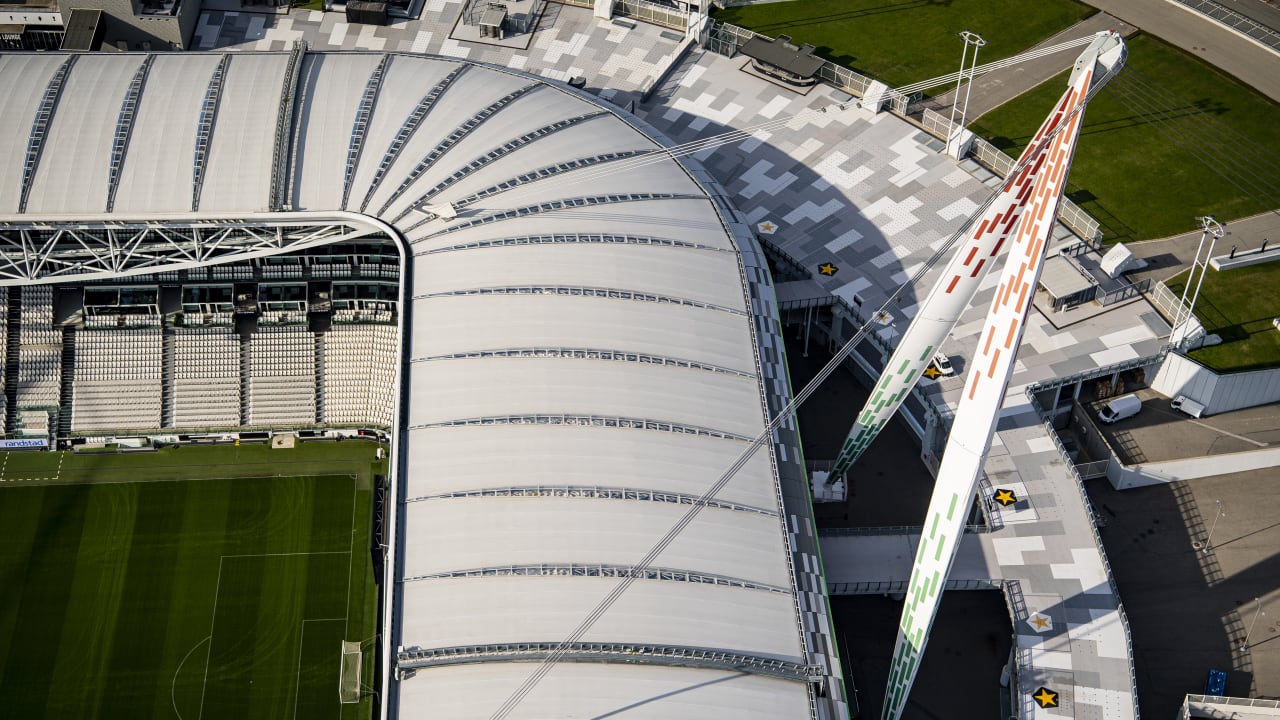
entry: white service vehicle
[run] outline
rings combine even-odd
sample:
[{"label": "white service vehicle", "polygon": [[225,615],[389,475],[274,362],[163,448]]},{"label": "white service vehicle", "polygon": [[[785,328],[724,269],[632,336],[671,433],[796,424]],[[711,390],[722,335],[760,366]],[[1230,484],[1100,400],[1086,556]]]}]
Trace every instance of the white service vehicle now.
[{"label": "white service vehicle", "polygon": [[1136,394],[1130,394],[1113,400],[1099,410],[1098,415],[1101,421],[1108,424],[1136,415],[1142,410],[1142,402]]},{"label": "white service vehicle", "polygon": [[1177,395],[1171,402],[1172,408],[1194,418],[1202,418],[1205,414],[1205,406],[1183,395]]}]

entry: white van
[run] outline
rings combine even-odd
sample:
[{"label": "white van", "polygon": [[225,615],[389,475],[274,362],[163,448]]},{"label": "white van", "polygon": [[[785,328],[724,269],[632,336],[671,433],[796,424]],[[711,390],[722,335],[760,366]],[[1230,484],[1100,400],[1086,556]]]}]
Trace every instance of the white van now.
[{"label": "white van", "polygon": [[1142,401],[1134,393],[1113,400],[1098,411],[1099,419],[1103,422],[1109,424],[1138,414],[1142,408]]},{"label": "white van", "polygon": [[940,351],[935,353],[932,363],[944,377],[950,377],[955,375],[955,371],[950,360],[949,356]]},{"label": "white van", "polygon": [[1179,395],[1171,401],[1171,405],[1174,410],[1180,411],[1194,418],[1200,418],[1204,416],[1205,412],[1205,406],[1183,395]]}]

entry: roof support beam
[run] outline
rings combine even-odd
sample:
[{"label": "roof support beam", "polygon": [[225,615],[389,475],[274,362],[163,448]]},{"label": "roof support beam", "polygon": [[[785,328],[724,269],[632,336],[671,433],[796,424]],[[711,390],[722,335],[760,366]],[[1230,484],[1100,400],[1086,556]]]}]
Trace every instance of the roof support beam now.
[{"label": "roof support beam", "polygon": [[465,138],[474,130],[491,117],[525,94],[542,86],[540,83],[519,88],[498,99],[466,121],[462,123],[430,152],[409,172],[393,194],[382,206],[376,214],[380,217],[385,216],[390,206],[428,169],[459,142]]},{"label": "roof support beam", "polygon": [[[456,498],[487,497],[561,497],[593,499],[662,502],[683,505],[698,504],[699,496],[670,492],[631,488],[563,485],[559,486],[540,485],[477,489],[406,498],[404,502],[417,502]],[[702,503],[705,507],[777,517],[778,513],[773,510],[715,499],[711,499]]]},{"label": "roof support beam", "polygon": [[658,431],[712,437],[747,442],[754,438],[714,429],[650,419],[583,415],[549,414],[518,415],[474,417],[408,426],[408,430],[414,430],[450,427],[493,425],[515,425],[519,424],[585,426]]},{"label": "roof support beam", "polygon": [[354,120],[349,142],[345,170],[343,194],[341,208],[347,208],[355,174],[363,148],[365,138],[385,71],[391,55],[387,54],[382,57],[367,82]]},{"label": "roof support beam", "polygon": [[29,135],[27,148],[24,161],[18,213],[25,213],[32,185],[52,119],[57,107],[66,78],[80,55],[72,54],[66,58],[54,73],[47,85],[37,110]]},{"label": "roof support beam", "polygon": [[294,217],[278,214],[271,220],[227,220],[151,222],[118,222],[0,223],[0,286],[106,279],[183,269],[277,254],[369,236],[386,236],[380,228],[353,218]]},{"label": "roof support beam", "polygon": [[545,564],[518,565],[475,568],[416,576],[405,577],[401,582],[414,582],[428,580],[504,576],[531,576],[535,577],[558,576],[610,578],[634,577],[646,580],[696,583],[766,591],[783,594],[791,594],[791,589],[727,576],[669,568],[650,567],[640,568],[624,565],[598,564],[594,565],[574,564]]},{"label": "roof support beam", "polygon": [[191,212],[198,212],[204,177],[207,165],[213,130],[220,103],[220,97],[231,55],[223,54],[211,77],[203,100],[198,122],[193,161],[193,178]]},{"label": "roof support beam", "polygon": [[402,125],[385,152],[366,193],[360,208],[361,212],[365,211],[374,193],[380,185],[386,174],[399,157],[405,146],[419,127],[439,98],[469,66],[461,64],[451,71],[425,95]]},{"label": "roof support beam", "polygon": [[[707,648],[677,646],[578,642],[567,644],[567,650],[557,658],[562,662],[641,664],[700,668],[733,672],[742,672],[807,683],[821,683],[824,679],[823,670],[817,666]],[[427,649],[416,647],[402,648],[397,654],[397,670],[403,675],[406,671],[420,668],[488,662],[541,662],[562,647],[561,642],[499,644]]]},{"label": "roof support beam", "polygon": [[105,211],[109,213],[114,211],[114,204],[125,157],[130,141],[139,99],[155,56],[149,53],[135,72],[122,103],[113,139],[108,178],[108,190]]}]

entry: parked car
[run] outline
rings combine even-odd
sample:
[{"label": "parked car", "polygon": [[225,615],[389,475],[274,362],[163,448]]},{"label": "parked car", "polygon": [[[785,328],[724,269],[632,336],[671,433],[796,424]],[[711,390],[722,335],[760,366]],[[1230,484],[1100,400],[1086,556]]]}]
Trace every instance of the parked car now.
[{"label": "parked car", "polygon": [[932,363],[943,376],[950,377],[955,375],[955,371],[948,356],[940,351],[934,354]]},{"label": "parked car", "polygon": [[1136,394],[1130,394],[1113,400],[1099,410],[1098,415],[1101,421],[1108,424],[1136,415],[1142,410],[1142,402]]},{"label": "parked car", "polygon": [[1205,414],[1205,406],[1183,395],[1178,395],[1170,402],[1173,409],[1184,413],[1194,418],[1202,418]]}]

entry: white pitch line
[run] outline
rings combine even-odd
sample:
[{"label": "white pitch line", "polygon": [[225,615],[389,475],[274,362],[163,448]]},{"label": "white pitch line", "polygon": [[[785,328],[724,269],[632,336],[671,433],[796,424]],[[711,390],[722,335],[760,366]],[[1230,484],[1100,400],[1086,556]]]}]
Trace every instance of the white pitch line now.
[{"label": "white pitch line", "polygon": [[188,652],[180,662],[175,670],[174,676],[171,685],[171,703],[178,720],[182,720],[182,718],[176,704],[176,681],[181,668],[190,656],[199,646],[207,641],[211,641],[211,635],[196,643]]},{"label": "white pitch line", "polygon": [[220,586],[223,558],[220,556],[217,581],[215,587],[215,593],[209,638],[209,647],[206,657],[206,667],[202,684],[202,690],[198,715],[196,720],[202,720],[203,706],[204,697],[207,687],[207,677],[211,658],[212,640],[214,627],[216,623],[216,612],[218,595],[220,591]]},{"label": "white pitch line", "polygon": [[222,559],[233,558],[274,557],[296,556],[317,555],[339,555],[348,553],[351,551],[314,551],[310,552],[272,553],[221,555]]},{"label": "white pitch line", "polygon": [[297,718],[297,704],[301,689],[300,682],[301,664],[306,623],[311,622],[328,622],[345,621],[345,618],[321,618],[319,619],[305,619],[301,620],[302,627],[299,638],[299,649],[296,676],[295,677],[295,695],[293,713],[293,718]]}]

